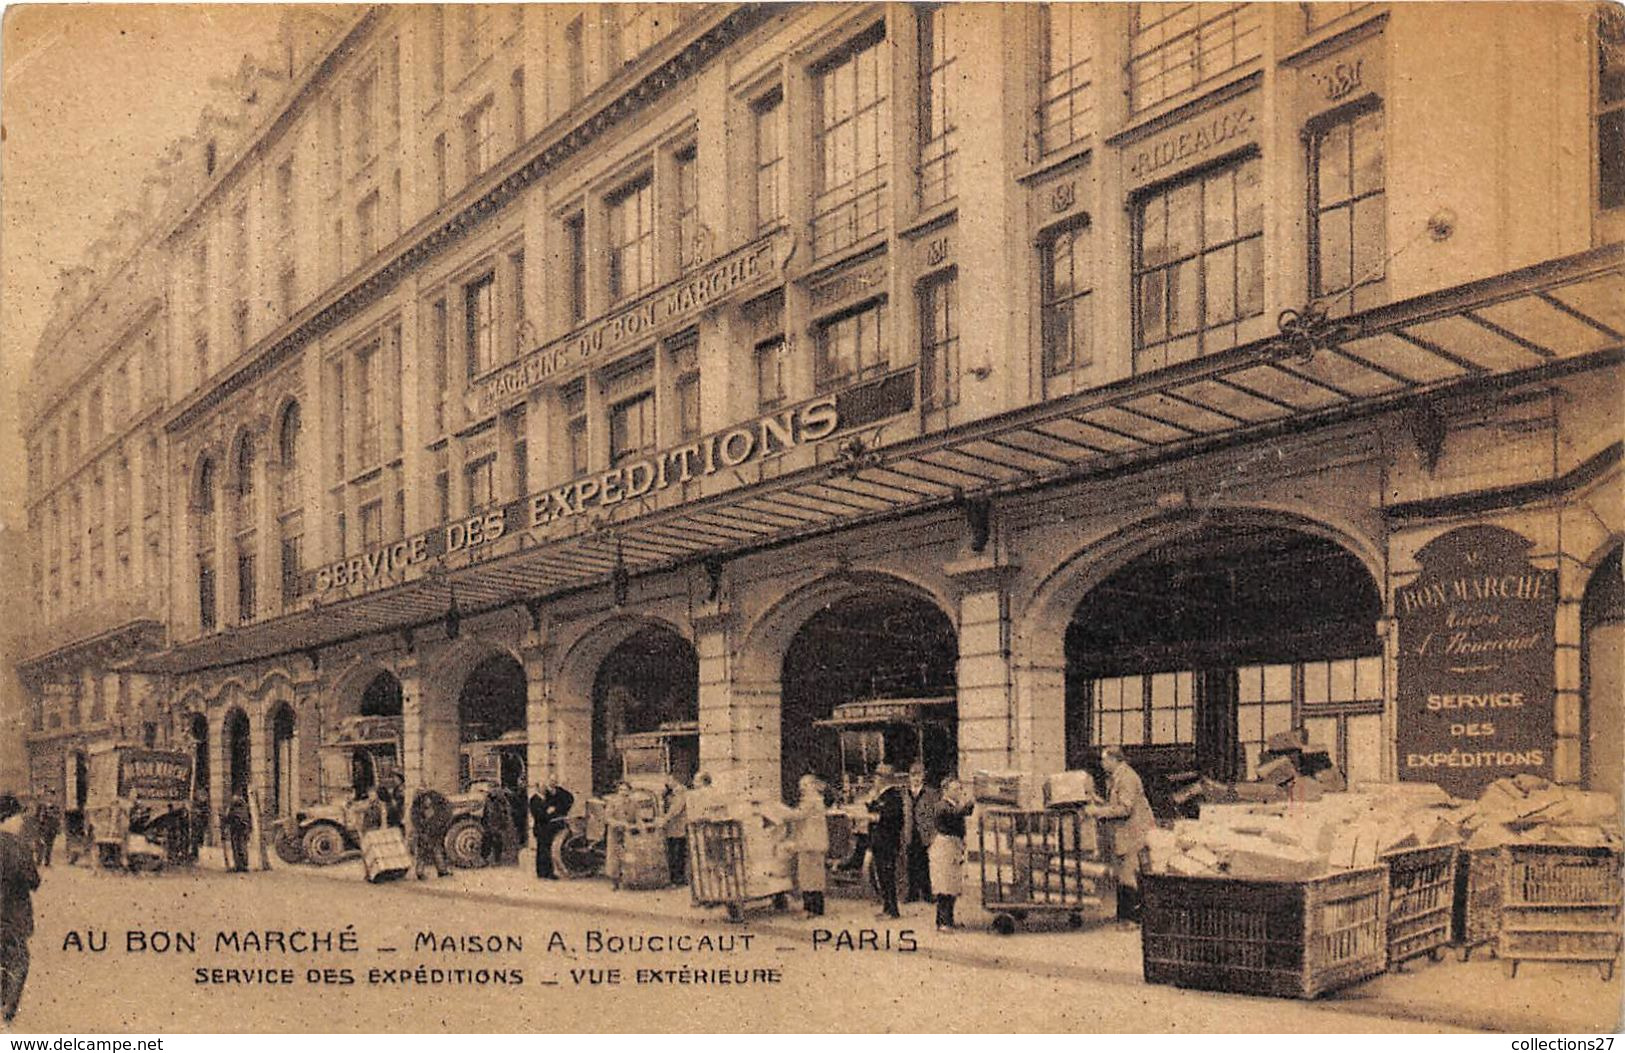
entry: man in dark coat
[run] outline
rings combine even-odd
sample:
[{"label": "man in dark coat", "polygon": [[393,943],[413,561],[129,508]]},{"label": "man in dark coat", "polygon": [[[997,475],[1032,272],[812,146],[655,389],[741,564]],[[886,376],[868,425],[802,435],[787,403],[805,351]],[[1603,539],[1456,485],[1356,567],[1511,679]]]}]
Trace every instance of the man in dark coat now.
[{"label": "man in dark coat", "polygon": [[451,805],[444,795],[433,789],[423,789],[414,796],[411,807],[411,818],[416,877],[420,880],[426,879],[427,868],[432,865],[441,878],[451,873],[445,845],[445,837],[451,818]]},{"label": "man in dark coat", "polygon": [[200,849],[206,841],[211,817],[211,809],[206,792],[199,788],[192,801],[189,817],[190,827],[190,858],[195,862],[198,858]]},{"label": "man in dark coat", "polygon": [[227,863],[230,869],[236,872],[246,872],[248,868],[248,844],[252,826],[252,815],[245,796],[239,793],[234,795],[222,820],[223,832],[227,841]]},{"label": "man in dark coat", "polygon": [[876,767],[877,791],[866,804],[867,810],[874,815],[869,831],[869,846],[873,861],[874,876],[882,899],[883,909],[879,917],[900,918],[897,896],[898,857],[902,847],[905,817],[905,800],[902,788],[891,782],[893,770],[887,763]]},{"label": "man in dark coat", "polygon": [[404,788],[404,780],[398,772],[392,772],[385,776],[378,789],[378,797],[384,807],[384,825],[392,827],[404,827],[406,807]]},{"label": "man in dark coat", "polygon": [[[31,895],[40,883],[32,846],[26,844],[15,834],[0,829],[0,1014],[8,1023],[13,1020],[21,998],[29,967],[28,941],[34,929]],[[21,805],[13,795],[0,795],[0,823],[21,812]]]},{"label": "man in dark coat", "polygon": [[933,900],[928,851],[936,833],[935,813],[941,797],[940,791],[927,783],[923,766],[917,764],[910,768],[907,823],[906,902],[920,901],[929,902]]},{"label": "man in dark coat", "polygon": [[484,829],[483,854],[487,865],[506,864],[514,859],[512,846],[516,843],[511,803],[506,791],[499,786],[492,786],[487,790],[482,817],[482,824]]},{"label": "man in dark coat", "polygon": [[60,812],[54,801],[48,798],[40,803],[37,821],[39,841],[37,858],[39,865],[50,866],[54,843],[60,832],[61,824]]},{"label": "man in dark coat", "polygon": [[556,878],[552,858],[552,845],[565,826],[565,822],[574,803],[573,795],[559,784],[556,775],[549,775],[545,782],[535,790],[529,801],[535,844],[535,870],[537,878]]}]

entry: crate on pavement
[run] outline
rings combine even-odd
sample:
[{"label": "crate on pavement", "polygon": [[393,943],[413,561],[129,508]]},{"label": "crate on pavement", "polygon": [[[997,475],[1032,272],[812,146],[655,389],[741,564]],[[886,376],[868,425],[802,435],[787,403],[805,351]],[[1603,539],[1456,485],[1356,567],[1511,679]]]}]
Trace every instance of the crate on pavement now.
[{"label": "crate on pavement", "polygon": [[1487,945],[1492,955],[1499,932],[1501,907],[1504,893],[1505,853],[1500,845],[1475,848],[1462,848],[1458,858],[1452,921],[1452,940],[1462,961],[1469,960],[1473,949]]},{"label": "crate on pavement", "polygon": [[1604,980],[1611,979],[1621,948],[1621,856],[1615,848],[1554,844],[1508,844],[1497,955],[1504,960],[1508,976],[1515,976],[1521,961],[1545,961],[1596,964]]},{"label": "crate on pavement", "polygon": [[1424,954],[1437,962],[1449,940],[1454,906],[1458,847],[1454,843],[1394,851],[1383,857],[1389,868],[1389,897],[1387,926],[1388,967],[1397,968]]},{"label": "crate on pavement", "polygon": [[392,825],[361,833],[360,843],[364,874],[367,881],[374,883],[398,879],[405,876],[413,868],[413,859],[407,849],[401,829]]},{"label": "crate on pavement", "polygon": [[1147,982],[1247,994],[1311,998],[1384,972],[1386,966],[1387,866],[1341,871],[1305,881],[1271,881],[1155,874],[1141,875],[1143,976]]},{"label": "crate on pavement", "polygon": [[785,909],[791,885],[787,867],[779,860],[753,859],[743,822],[736,819],[693,820],[688,826],[689,878],[692,903],[702,907],[724,906],[731,920],[741,921],[745,908],[768,901],[777,909]]},{"label": "crate on pavement", "polygon": [[993,914],[993,926],[1000,934],[1010,934],[1030,912],[1065,913],[1073,927],[1082,925],[1084,911],[1100,907],[1111,884],[1111,870],[1101,859],[1096,821],[1076,810],[1025,811],[989,808],[978,812],[978,851],[983,907]]}]

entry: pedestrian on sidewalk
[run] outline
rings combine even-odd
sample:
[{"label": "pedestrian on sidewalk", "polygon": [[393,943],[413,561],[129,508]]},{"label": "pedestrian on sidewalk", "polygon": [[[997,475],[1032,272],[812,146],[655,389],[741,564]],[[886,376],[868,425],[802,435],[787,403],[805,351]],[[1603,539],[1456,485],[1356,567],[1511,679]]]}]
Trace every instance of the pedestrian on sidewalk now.
[{"label": "pedestrian on sidewalk", "polygon": [[955,928],[955,903],[962,890],[967,816],[974,810],[974,801],[969,798],[958,780],[950,779],[944,786],[933,813],[934,835],[929,847],[930,888],[934,890],[936,907],[936,924],[939,932],[952,932]]},{"label": "pedestrian on sidewalk", "polygon": [[573,795],[560,785],[556,775],[550,773],[543,783],[535,788],[529,802],[535,845],[535,871],[537,879],[552,879],[557,876],[553,867],[552,850],[554,841],[566,827],[566,821],[574,803]]},{"label": "pedestrian on sidewalk", "polygon": [[1141,897],[1138,885],[1140,858],[1148,833],[1156,823],[1140,777],[1128,763],[1118,746],[1106,746],[1101,755],[1101,763],[1107,774],[1107,804],[1086,807],[1085,814],[1108,822],[1112,830],[1117,882],[1117,919],[1136,923],[1140,920]]},{"label": "pedestrian on sidewalk", "polygon": [[906,887],[905,902],[929,902],[933,899],[929,849],[936,835],[935,812],[941,797],[941,791],[927,783],[925,769],[919,761],[910,766],[908,777],[909,785],[907,830]]},{"label": "pedestrian on sidewalk", "polygon": [[223,832],[227,842],[227,864],[233,872],[248,872],[248,843],[253,824],[251,811],[245,796],[239,792],[234,794],[222,821]]},{"label": "pedestrian on sidewalk", "polygon": [[882,910],[878,916],[893,919],[900,918],[897,884],[899,855],[902,849],[905,817],[905,801],[902,789],[892,781],[894,769],[888,764],[882,763],[875,768],[875,789],[865,807],[876,817],[870,823],[869,842],[874,876],[882,902]]},{"label": "pedestrian on sidewalk", "polygon": [[439,877],[449,876],[450,870],[445,844],[445,837],[451,818],[451,805],[444,795],[434,789],[422,789],[414,795],[410,812],[415,872],[418,880],[425,880],[429,866],[433,866]]},{"label": "pedestrian on sidewalk", "polygon": [[484,834],[482,841],[482,855],[486,866],[493,866],[510,862],[514,859],[516,836],[514,828],[512,807],[507,793],[499,786],[487,783],[482,818]]},{"label": "pedestrian on sidewalk", "polygon": [[61,825],[60,812],[54,801],[48,796],[39,803],[37,820],[38,832],[37,864],[43,866],[50,866],[54,843],[60,831]]},{"label": "pedestrian on sidewalk", "polygon": [[798,799],[792,822],[796,883],[801,893],[803,908],[808,917],[819,917],[824,915],[824,898],[827,887],[826,859],[829,846],[828,823],[823,781],[811,773],[802,776],[798,784]]},{"label": "pedestrian on sidewalk", "polygon": [[211,810],[206,791],[200,787],[194,795],[189,813],[190,857],[194,863],[198,860],[201,848],[207,839]]},{"label": "pedestrian on sidewalk", "polygon": [[0,858],[0,1015],[9,1024],[15,1016],[27,977],[30,964],[28,942],[34,930],[31,894],[39,887],[40,879],[35,865],[33,848],[21,839],[12,820],[23,810],[20,802],[12,794],[0,794]]}]

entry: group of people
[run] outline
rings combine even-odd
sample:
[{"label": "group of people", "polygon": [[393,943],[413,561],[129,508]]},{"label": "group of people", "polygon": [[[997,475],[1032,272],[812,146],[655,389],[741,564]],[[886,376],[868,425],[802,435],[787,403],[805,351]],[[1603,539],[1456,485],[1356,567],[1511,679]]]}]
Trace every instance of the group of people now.
[{"label": "group of people", "polygon": [[[439,877],[449,876],[451,869],[445,839],[455,814],[449,799],[437,789],[425,788],[415,793],[405,817],[410,819],[410,842],[416,877],[424,881],[432,870]],[[574,797],[551,776],[533,788],[528,802],[535,852],[535,873],[537,878],[555,878],[552,847],[574,803]],[[500,786],[486,785],[481,806],[481,860],[486,865],[499,865],[513,862],[519,850],[519,831],[514,820],[514,793]],[[391,807],[387,801],[401,797],[398,785],[380,797],[379,825],[403,826],[401,808]]]},{"label": "group of people", "polygon": [[903,884],[904,901],[935,901],[937,930],[947,932],[955,929],[955,903],[961,892],[966,822],[975,805],[958,780],[950,778],[939,789],[928,784],[923,767],[917,764],[910,769],[906,787],[893,783],[891,767],[883,764],[876,769],[876,788],[865,804],[872,817],[869,833],[869,845],[884,918],[899,918],[898,885]]}]

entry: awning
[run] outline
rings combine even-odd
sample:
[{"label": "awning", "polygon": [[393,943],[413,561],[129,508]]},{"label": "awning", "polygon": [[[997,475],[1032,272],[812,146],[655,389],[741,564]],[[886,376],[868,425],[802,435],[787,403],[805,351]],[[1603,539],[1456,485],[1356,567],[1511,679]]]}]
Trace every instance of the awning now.
[{"label": "awning", "polygon": [[712,557],[721,557],[875,520],[1112,471],[1290,427],[1299,431],[1453,386],[1486,381],[1520,382],[1619,362],[1625,340],[1625,246],[1613,245],[1318,325],[1283,324],[1284,334],[1063,398],[872,450],[847,440],[837,461],[615,523],[612,529],[588,530],[369,593],[180,645],[141,663],[145,668],[174,673],[232,664],[441,621],[453,604],[463,617]]}]

